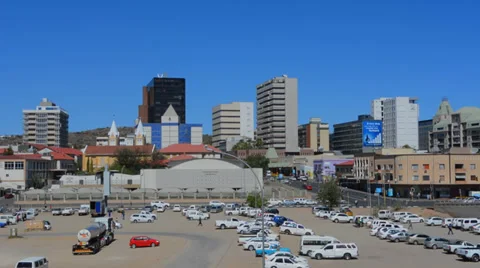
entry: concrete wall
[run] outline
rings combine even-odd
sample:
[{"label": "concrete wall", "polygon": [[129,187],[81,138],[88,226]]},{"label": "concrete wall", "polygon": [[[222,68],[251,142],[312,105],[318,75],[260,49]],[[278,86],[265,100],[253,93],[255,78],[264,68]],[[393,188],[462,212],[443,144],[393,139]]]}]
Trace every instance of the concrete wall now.
[{"label": "concrete wall", "polygon": [[[9,188],[13,188],[17,189],[17,186],[25,187],[25,171],[26,165],[25,160],[7,160],[5,161],[0,161],[0,187]],[[14,169],[9,169],[12,168]]]},{"label": "concrete wall", "polygon": [[298,104],[298,82],[296,78],[285,78],[285,119],[286,139],[285,150],[288,152],[298,152]]}]

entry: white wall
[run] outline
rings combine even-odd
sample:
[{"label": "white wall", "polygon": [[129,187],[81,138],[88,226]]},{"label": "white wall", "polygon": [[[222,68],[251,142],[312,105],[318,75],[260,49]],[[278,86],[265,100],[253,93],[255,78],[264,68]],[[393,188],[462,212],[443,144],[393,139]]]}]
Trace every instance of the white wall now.
[{"label": "white wall", "polygon": [[[4,161],[0,161],[0,181],[1,179],[0,187],[17,189],[18,187],[16,186],[21,186],[23,190],[25,187],[25,171],[26,165],[24,161],[22,160],[15,160],[17,161],[11,160],[6,160]],[[14,164],[14,168],[15,168],[15,162],[23,163],[23,169],[9,169],[5,169],[6,165],[5,166],[5,162],[13,162]]]},{"label": "white wall", "polygon": [[285,141],[286,139],[285,147],[286,152],[298,152],[298,83],[297,78],[285,78],[285,130],[286,134]]},{"label": "white wall", "polygon": [[152,144],[152,128],[149,126],[144,126],[143,128],[144,136],[145,134],[146,143],[148,144]]},{"label": "white wall", "polygon": [[240,136],[247,137],[253,140],[254,138],[254,111],[253,102],[240,102]]},{"label": "white wall", "polygon": [[203,127],[191,127],[191,144],[194,145],[198,145],[203,144]]},{"label": "white wall", "polygon": [[162,148],[168,147],[170,145],[179,143],[179,139],[178,135],[179,131],[178,129],[178,125],[173,125],[175,126],[162,126],[162,131],[161,129],[162,135]]},{"label": "white wall", "polygon": [[[78,186],[82,185],[79,181],[83,181],[83,185],[97,185],[100,184],[100,180],[96,180],[94,175],[83,176],[69,175],[63,175],[60,179],[61,184],[65,186]],[[141,184],[140,175],[132,175],[122,174],[116,173],[111,176],[111,186],[126,184],[128,183],[128,180],[132,180],[132,184]]]},{"label": "white wall", "polygon": [[384,142],[384,148],[400,148],[405,145],[408,145],[413,148],[418,149],[418,129],[419,107],[417,103],[410,103],[410,97],[398,97],[390,99],[384,101],[384,118],[383,122]]}]

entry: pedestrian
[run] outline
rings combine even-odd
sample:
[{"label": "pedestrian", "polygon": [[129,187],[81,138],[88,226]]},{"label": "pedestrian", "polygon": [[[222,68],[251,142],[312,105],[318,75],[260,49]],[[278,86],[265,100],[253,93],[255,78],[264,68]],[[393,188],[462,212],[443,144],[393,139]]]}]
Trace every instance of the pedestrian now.
[{"label": "pedestrian", "polygon": [[111,210],[108,210],[108,216],[110,219],[111,215]]},{"label": "pedestrian", "polygon": [[408,227],[409,230],[413,230],[413,226],[411,221],[408,221],[409,224]]},{"label": "pedestrian", "polygon": [[122,220],[125,220],[125,210],[122,210],[121,215],[122,213]]},{"label": "pedestrian", "polygon": [[355,200],[355,206],[358,207],[358,200]]},{"label": "pedestrian", "polygon": [[449,223],[448,228],[448,234],[446,235],[454,235],[452,228],[452,223]]},{"label": "pedestrian", "polygon": [[203,220],[199,217],[198,225],[196,226],[203,226],[202,221]]}]

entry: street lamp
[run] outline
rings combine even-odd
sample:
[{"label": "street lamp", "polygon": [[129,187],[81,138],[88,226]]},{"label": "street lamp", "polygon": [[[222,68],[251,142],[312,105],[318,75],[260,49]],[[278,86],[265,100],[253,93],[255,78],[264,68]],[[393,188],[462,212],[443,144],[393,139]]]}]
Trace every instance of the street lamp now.
[{"label": "street lamp", "polygon": [[265,212],[264,199],[264,186],[260,180],[257,175],[249,164],[238,157],[232,154],[220,151],[215,151],[211,148],[205,145],[205,149],[213,153],[217,153],[231,157],[239,161],[249,168],[251,172],[252,172],[258,183],[261,188],[260,187],[261,193],[261,208],[262,214],[261,212],[262,218],[261,216],[262,224],[261,228],[262,236],[262,268],[265,268],[265,225],[264,216]]}]

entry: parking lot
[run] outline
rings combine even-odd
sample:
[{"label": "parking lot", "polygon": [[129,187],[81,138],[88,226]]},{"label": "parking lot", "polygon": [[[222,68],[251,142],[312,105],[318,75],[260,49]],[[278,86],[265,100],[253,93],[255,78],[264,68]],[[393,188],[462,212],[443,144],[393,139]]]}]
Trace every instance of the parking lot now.
[{"label": "parking lot", "polygon": [[[49,232],[35,232],[23,234],[23,222],[18,225],[19,233],[25,236],[21,239],[7,239],[9,228],[0,229],[0,235],[3,240],[0,244],[1,267],[14,267],[16,261],[28,256],[46,256],[50,261],[50,267],[91,267],[95,266],[110,267],[131,267],[135,266],[150,267],[233,267],[261,267],[261,258],[255,258],[253,253],[242,249],[236,242],[238,236],[234,230],[215,230],[214,220],[227,218],[222,214],[211,214],[211,219],[204,222],[204,227],[198,227],[196,222],[187,220],[178,213],[168,211],[162,214],[158,213],[159,219],[153,223],[141,223],[133,224],[123,220],[124,228],[116,232],[116,241],[96,255],[88,256],[72,256],[71,247],[76,241],[77,232],[88,225],[91,219],[87,216],[52,216],[47,212],[39,215],[36,219],[47,219],[53,224],[53,230]],[[367,228],[355,228],[350,224],[335,224],[330,221],[315,218],[310,208],[280,208],[280,213],[314,230],[317,234],[333,236],[344,242],[353,242],[358,245],[360,256],[358,260],[308,260],[311,267],[364,267],[370,268],[375,265],[386,265],[390,268],[401,267],[422,267],[426,266],[451,267],[455,265],[472,266],[477,264],[458,261],[456,256],[443,254],[441,250],[426,250],[421,246],[408,245],[403,243],[392,243],[370,236]],[[132,235],[146,235],[159,239],[161,243],[160,248],[129,249],[128,242]],[[415,224],[412,232],[447,237],[447,230],[440,227],[427,227],[422,224]],[[299,249],[300,237],[281,235],[281,247],[289,247],[295,255]],[[456,231],[452,238],[463,239],[480,244],[480,237],[464,232]],[[114,213],[113,217],[121,218],[119,214]],[[272,228],[277,233],[279,228]],[[126,214],[127,219],[132,212]]]}]

